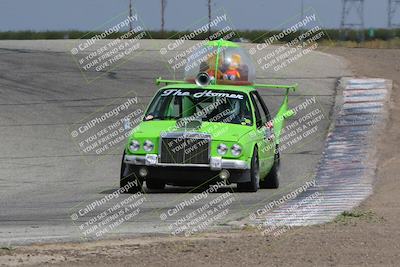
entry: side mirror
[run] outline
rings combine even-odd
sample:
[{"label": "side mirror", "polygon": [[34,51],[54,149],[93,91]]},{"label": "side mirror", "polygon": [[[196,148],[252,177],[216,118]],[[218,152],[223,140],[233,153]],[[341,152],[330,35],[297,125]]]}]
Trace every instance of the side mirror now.
[{"label": "side mirror", "polygon": [[283,114],[284,119],[287,119],[292,117],[296,114],[295,113],[292,109],[289,109],[288,111]]}]

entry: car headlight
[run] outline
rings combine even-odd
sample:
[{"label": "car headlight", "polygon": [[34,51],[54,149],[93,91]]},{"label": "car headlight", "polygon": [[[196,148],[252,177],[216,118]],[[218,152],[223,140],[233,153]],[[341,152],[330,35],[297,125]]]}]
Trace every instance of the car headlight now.
[{"label": "car headlight", "polygon": [[144,143],[143,147],[145,151],[149,152],[153,150],[154,146],[154,145],[150,140],[146,140]]},{"label": "car headlight", "polygon": [[225,155],[227,153],[228,149],[228,147],[224,144],[222,143],[218,145],[217,150],[218,154],[223,155]]},{"label": "car headlight", "polygon": [[133,151],[138,151],[140,148],[140,144],[137,140],[133,140],[130,142],[129,149],[129,150],[135,152]]},{"label": "car headlight", "polygon": [[240,145],[236,144],[234,144],[231,148],[231,152],[233,156],[240,156],[242,152],[242,149]]}]

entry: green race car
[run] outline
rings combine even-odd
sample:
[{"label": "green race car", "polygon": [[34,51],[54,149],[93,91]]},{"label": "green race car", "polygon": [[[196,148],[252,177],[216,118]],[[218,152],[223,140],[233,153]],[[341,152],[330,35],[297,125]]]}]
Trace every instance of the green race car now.
[{"label": "green race car", "polygon": [[[206,51],[196,57],[205,61],[197,61],[197,66],[193,64],[193,58],[187,62],[196,68],[186,68],[185,81],[178,81],[157,79],[157,84],[163,83],[167,85],[159,89],[147,109],[142,122],[132,130],[123,154],[120,182],[121,187],[129,187],[129,192],[141,191],[144,180],[148,189],[163,189],[166,184],[182,186],[196,186],[213,184],[219,181],[237,184],[237,190],[241,192],[255,192],[260,188],[278,188],[279,148],[279,139],[285,119],[293,115],[293,111],[288,108],[288,95],[290,90],[294,90],[298,85],[266,85],[254,83],[255,71],[248,56],[236,44],[226,41],[221,40],[207,43]],[[276,116],[272,118],[268,108],[255,88],[273,88],[284,89],[286,93]]]}]

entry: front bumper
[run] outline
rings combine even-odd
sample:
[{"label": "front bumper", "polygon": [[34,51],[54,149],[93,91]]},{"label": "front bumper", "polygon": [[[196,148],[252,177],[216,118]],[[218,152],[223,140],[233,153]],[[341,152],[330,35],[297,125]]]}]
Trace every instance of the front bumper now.
[{"label": "front bumper", "polygon": [[148,154],[144,156],[142,155],[125,155],[124,160],[125,164],[140,165],[151,166],[158,167],[156,166],[163,167],[192,167],[207,168],[211,170],[220,170],[224,169],[239,170],[246,170],[250,169],[249,164],[245,161],[241,160],[227,159],[223,159],[219,157],[211,157],[210,164],[192,164],[170,163],[160,163],[158,159],[158,155],[154,154]]}]

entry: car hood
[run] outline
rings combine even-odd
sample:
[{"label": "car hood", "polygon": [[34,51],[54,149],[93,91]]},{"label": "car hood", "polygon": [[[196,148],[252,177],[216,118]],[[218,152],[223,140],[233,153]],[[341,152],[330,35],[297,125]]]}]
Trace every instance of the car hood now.
[{"label": "car hood", "polygon": [[[202,122],[200,129],[186,129],[187,132],[193,132],[206,133],[211,135],[212,140],[221,141],[238,141],[242,136],[246,134],[252,130],[251,126],[235,124],[231,124],[216,122]],[[182,128],[176,128],[176,121],[165,120],[161,121],[153,120],[155,121],[149,121],[141,122],[134,130],[134,136],[137,138],[158,138],[161,133],[170,132],[183,132],[186,130]]]}]

